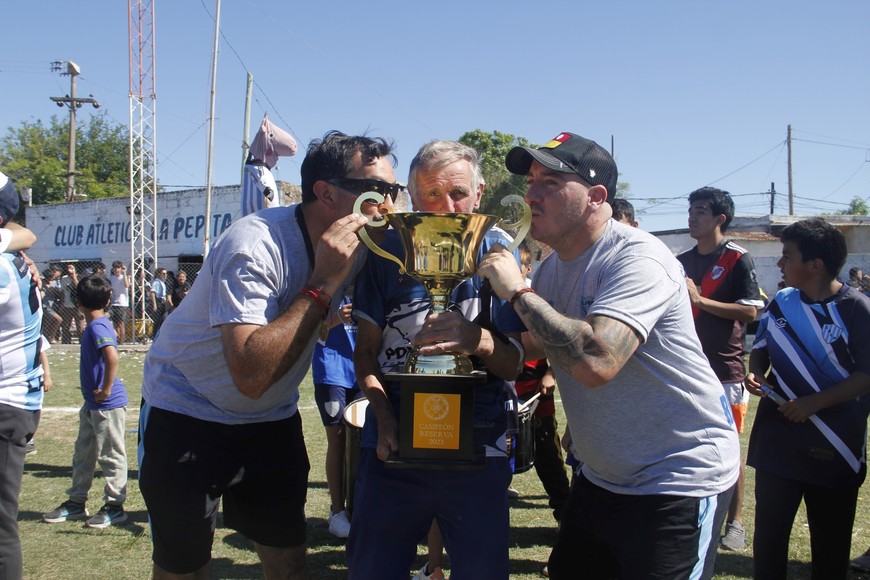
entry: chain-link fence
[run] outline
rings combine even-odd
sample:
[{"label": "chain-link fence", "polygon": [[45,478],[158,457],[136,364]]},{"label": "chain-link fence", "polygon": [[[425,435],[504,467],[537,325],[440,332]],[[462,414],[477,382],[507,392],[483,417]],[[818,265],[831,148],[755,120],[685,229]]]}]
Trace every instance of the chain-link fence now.
[{"label": "chain-link fence", "polygon": [[[170,269],[161,266],[144,269],[144,278],[137,281],[131,279],[127,265],[121,262],[121,267],[117,268],[98,260],[53,261],[42,271],[44,315],[43,320],[43,334],[52,343],[70,344],[79,342],[85,326],[84,316],[79,312],[76,303],[76,286],[83,277],[100,273],[113,282],[113,303],[107,311],[118,334],[119,344],[134,342],[146,343],[153,339],[163,321],[183,301],[203,264],[199,256],[177,259],[178,267]],[[126,299],[117,297],[122,293],[126,295]],[[155,275],[160,282],[155,282]]]}]

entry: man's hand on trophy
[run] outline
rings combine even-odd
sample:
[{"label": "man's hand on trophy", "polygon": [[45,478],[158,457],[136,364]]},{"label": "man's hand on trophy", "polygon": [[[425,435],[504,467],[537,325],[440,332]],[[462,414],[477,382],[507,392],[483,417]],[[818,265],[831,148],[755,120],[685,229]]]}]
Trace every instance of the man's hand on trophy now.
[{"label": "man's hand on trophy", "polygon": [[492,248],[483,258],[478,266],[477,274],[490,282],[494,292],[503,300],[508,300],[515,295],[517,291],[527,287],[522,273],[513,254],[499,244],[495,244]]},{"label": "man's hand on trophy", "polygon": [[461,313],[452,311],[430,314],[414,338],[413,344],[420,347],[418,352],[422,355],[436,355],[448,352],[456,352],[466,354],[475,354],[481,341],[482,329],[479,325],[467,320]]},{"label": "man's hand on trophy", "polygon": [[356,234],[368,221],[366,217],[356,214],[350,214],[335,221],[324,233],[315,249],[314,269],[309,280],[309,284],[318,288],[330,295],[334,295],[339,289],[351,271],[356,254],[364,247]]}]

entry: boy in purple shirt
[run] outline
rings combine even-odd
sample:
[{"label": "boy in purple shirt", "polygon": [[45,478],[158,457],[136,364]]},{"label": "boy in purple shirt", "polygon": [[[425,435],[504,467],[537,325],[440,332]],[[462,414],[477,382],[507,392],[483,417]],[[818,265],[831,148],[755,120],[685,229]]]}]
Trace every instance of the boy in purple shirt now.
[{"label": "boy in purple shirt", "polygon": [[125,421],[128,398],[122,382],[117,377],[118,361],[117,340],[111,320],[106,315],[112,292],[111,283],[102,275],[92,275],[81,279],[77,286],[78,307],[85,316],[87,326],[81,338],[80,380],[84,403],[79,414],[79,430],[72,463],[72,485],[67,491],[69,499],[53,511],[43,515],[44,522],[53,523],[89,518],[86,503],[98,460],[106,481],[104,491],[105,503],[98,513],[86,521],[89,527],[103,528],[125,522],[128,518],[123,509],[127,485],[127,460],[125,446]]}]

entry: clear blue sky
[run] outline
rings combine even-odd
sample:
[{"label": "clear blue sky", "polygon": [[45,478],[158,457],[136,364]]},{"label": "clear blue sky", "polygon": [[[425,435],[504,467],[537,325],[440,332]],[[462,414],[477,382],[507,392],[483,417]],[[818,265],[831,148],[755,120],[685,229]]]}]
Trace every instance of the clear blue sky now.
[{"label": "clear blue sky", "polygon": [[[787,213],[786,129],[792,124],[796,213],[801,215],[842,210],[854,196],[870,198],[870,3],[866,0],[739,0],[716,2],[702,0],[520,1],[346,1],[226,0],[222,2],[213,182],[219,186],[239,181],[247,69],[254,75],[253,128],[264,113],[296,136],[301,147],[330,129],[386,136],[397,143],[398,179],[406,180],[408,163],[420,145],[434,138],[454,139],[470,129],[501,130],[542,144],[563,130],[579,133],[609,148],[613,137],[622,180],[627,182],[643,228],[657,230],[685,227],[687,193],[710,183],[733,193],[739,215],[767,215],[771,181],[778,191],[776,213]],[[51,60],[73,60],[81,66],[78,95],[94,94],[114,121],[128,124],[127,2],[122,0],[2,2],[3,49],[0,53],[0,132],[27,120],[67,114],[48,100],[69,93],[69,79],[49,71]],[[215,0],[155,0],[158,180],[166,186],[204,186]],[[275,177],[298,184],[301,154],[280,161]]]}]

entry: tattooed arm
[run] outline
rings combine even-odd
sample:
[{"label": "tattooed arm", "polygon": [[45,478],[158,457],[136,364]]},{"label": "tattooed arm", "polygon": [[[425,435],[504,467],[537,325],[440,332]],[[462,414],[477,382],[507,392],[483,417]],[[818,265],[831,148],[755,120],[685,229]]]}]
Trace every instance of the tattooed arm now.
[{"label": "tattooed arm", "polygon": [[619,372],[641,343],[641,339],[634,329],[620,321],[607,316],[593,315],[586,320],[572,319],[559,313],[536,294],[528,293],[522,295],[514,302],[514,306],[533,338],[544,351],[551,364],[566,370],[577,380],[590,387],[598,387],[608,382]]},{"label": "tattooed arm", "polygon": [[[641,338],[633,328],[613,318],[601,315],[592,315],[586,320],[573,319],[560,314],[543,299],[533,293],[524,293],[514,301],[513,306],[525,324],[531,337],[524,336],[523,344],[526,350],[526,360],[544,355],[549,359],[551,364],[566,370],[577,380],[590,387],[601,386],[610,380],[619,372],[641,343]],[[495,292],[503,299],[510,299],[521,289],[526,287],[512,254],[503,249],[496,248],[487,254],[478,266],[478,274],[489,279]]]}]

